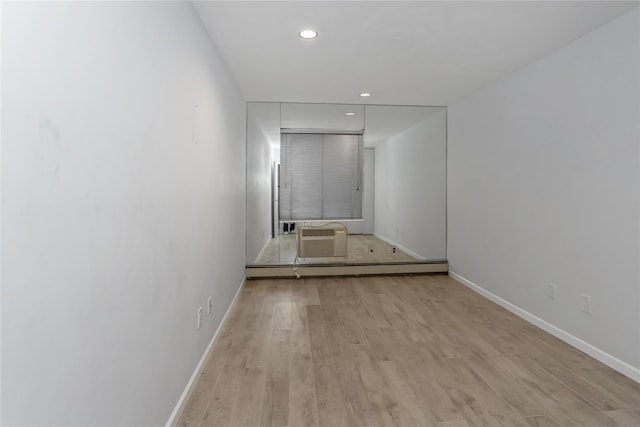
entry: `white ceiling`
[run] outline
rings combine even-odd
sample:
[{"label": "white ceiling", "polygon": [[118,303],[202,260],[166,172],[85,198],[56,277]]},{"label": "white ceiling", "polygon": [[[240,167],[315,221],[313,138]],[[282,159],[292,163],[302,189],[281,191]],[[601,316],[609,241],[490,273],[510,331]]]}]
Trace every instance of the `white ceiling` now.
[{"label": "white ceiling", "polygon": [[[194,5],[212,38],[248,100],[257,101],[360,103],[403,105],[448,105],[517,69],[540,58],[637,6],[637,1],[361,1],[297,1],[291,2],[195,1]],[[309,26],[320,33],[316,40],[302,40],[296,34]],[[374,95],[365,99],[358,96],[364,90]]]},{"label": "white ceiling", "polygon": [[365,147],[369,148],[373,148],[395,136],[428,119],[444,109],[441,107],[428,107],[388,106],[366,105],[366,119],[367,125],[365,131]]}]

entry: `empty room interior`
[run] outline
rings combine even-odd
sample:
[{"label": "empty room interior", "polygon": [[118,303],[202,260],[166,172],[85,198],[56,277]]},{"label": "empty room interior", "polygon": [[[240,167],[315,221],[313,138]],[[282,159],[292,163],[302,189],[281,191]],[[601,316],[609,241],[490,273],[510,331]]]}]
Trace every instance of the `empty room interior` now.
[{"label": "empty room interior", "polygon": [[0,423],[4,426],[440,426],[640,426],[640,10],[638,1],[151,1],[137,2],[0,2],[1,207],[0,212]]}]

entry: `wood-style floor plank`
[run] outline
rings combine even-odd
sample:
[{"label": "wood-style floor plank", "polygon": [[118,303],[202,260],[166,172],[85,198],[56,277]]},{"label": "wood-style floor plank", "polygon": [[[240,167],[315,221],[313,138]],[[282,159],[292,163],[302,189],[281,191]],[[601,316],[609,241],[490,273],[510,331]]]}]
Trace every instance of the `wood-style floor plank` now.
[{"label": "wood-style floor plank", "polygon": [[416,426],[415,422],[410,411],[399,397],[395,395],[385,377],[377,362],[370,364],[363,364],[359,370],[367,395],[372,406],[372,411],[375,415],[377,424],[381,426],[395,426],[399,427],[408,426]]},{"label": "wood-style floor plank", "polygon": [[232,414],[229,423],[230,426],[244,427],[250,427],[259,426],[262,404],[264,398],[266,374],[267,369],[264,367],[253,367],[251,368],[246,368],[238,394],[236,398]]},{"label": "wood-style floor plank", "polygon": [[462,413],[469,425],[500,425],[527,426],[526,422],[514,409],[505,398],[493,389],[489,383],[468,364],[466,360],[460,359],[450,359],[446,361],[457,381],[445,385],[450,396],[455,400],[457,409]]},{"label": "wood-style floor plank", "polygon": [[437,427],[512,426],[591,426],[595,427],[640,426],[640,385],[475,293],[445,275],[353,278],[313,278],[248,281],[241,291],[210,352],[177,425],[187,427],[206,426],[315,427],[326,426],[379,427],[432,426]]},{"label": "wood-style floor plank", "polygon": [[370,409],[370,405],[359,373],[357,367],[349,341],[347,337],[341,320],[338,314],[336,306],[327,306],[322,309],[328,339],[341,388],[348,419],[350,425],[365,426],[372,425],[369,421],[375,418],[371,416]]},{"label": "wood-style floor plank", "polygon": [[322,307],[319,305],[307,306],[307,315],[309,331],[309,337],[311,345],[311,351],[312,361],[314,365],[333,365],[333,359],[331,353],[331,349],[328,342],[324,319],[322,313]]},{"label": "wood-style floor plank", "polygon": [[319,425],[315,392],[313,368],[307,314],[307,304],[318,305],[319,301],[316,289],[312,282],[304,280],[292,289],[292,316],[290,348],[291,352],[289,370],[289,426],[315,427]]},{"label": "wood-style floor plank", "polygon": [[319,425],[322,427],[328,427],[349,426],[348,418],[341,387],[336,370],[332,364],[313,364],[316,398],[318,410]]},{"label": "wood-style floor plank", "polygon": [[290,386],[289,375],[290,343],[291,331],[287,329],[274,328],[272,338],[272,346],[270,349],[270,354],[260,421],[260,427],[280,427],[289,425],[289,394]]}]

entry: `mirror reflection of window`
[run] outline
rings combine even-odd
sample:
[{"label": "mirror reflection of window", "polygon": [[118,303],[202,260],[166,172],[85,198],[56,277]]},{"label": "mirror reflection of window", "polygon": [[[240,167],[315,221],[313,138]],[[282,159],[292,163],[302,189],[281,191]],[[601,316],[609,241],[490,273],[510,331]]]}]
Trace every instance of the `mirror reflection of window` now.
[{"label": "mirror reflection of window", "polygon": [[312,134],[286,133],[281,136],[281,166],[279,212],[280,220],[286,222],[320,220],[362,220],[363,182],[363,146],[362,135],[336,134]]}]

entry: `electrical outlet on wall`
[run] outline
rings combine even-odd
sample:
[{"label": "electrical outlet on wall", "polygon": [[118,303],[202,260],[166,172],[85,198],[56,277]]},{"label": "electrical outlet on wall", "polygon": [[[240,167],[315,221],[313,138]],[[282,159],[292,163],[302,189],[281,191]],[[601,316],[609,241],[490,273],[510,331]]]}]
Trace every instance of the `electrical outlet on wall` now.
[{"label": "electrical outlet on wall", "polygon": [[554,283],[549,283],[548,288],[548,296],[550,299],[554,299],[554,300],[558,298],[557,289],[557,285]]},{"label": "electrical outlet on wall", "polygon": [[582,295],[582,311],[587,312],[585,313],[591,314],[591,298],[589,295],[583,294]]},{"label": "electrical outlet on wall", "polygon": [[392,247],[392,253],[396,254],[395,253],[397,252],[397,248],[396,247]]},{"label": "electrical outlet on wall", "polygon": [[373,254],[375,251],[374,247],[369,247],[369,253]]}]

